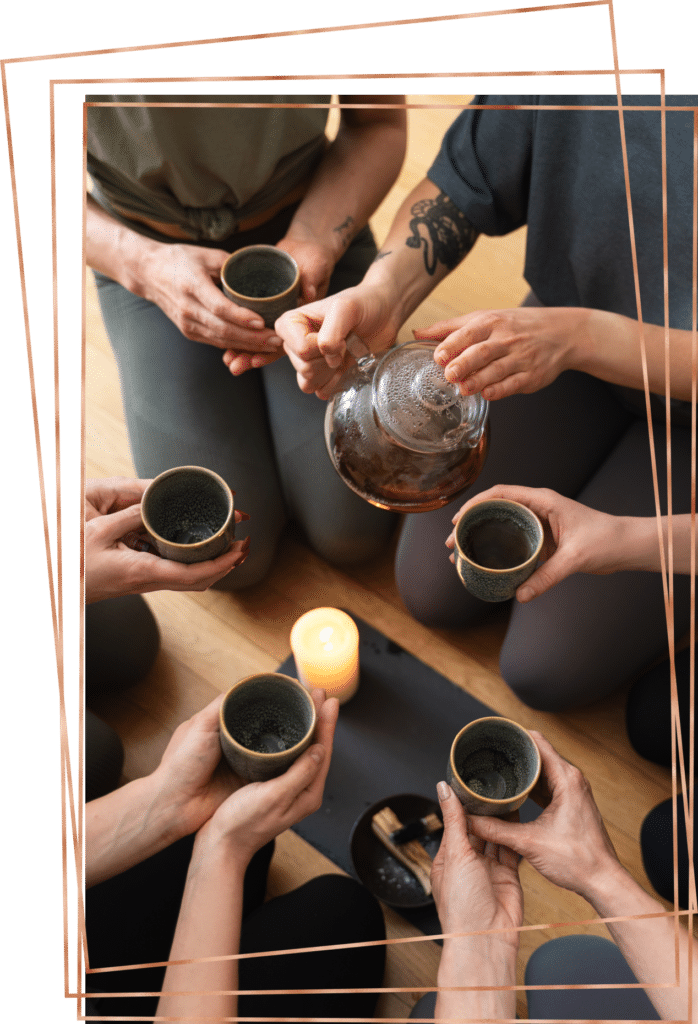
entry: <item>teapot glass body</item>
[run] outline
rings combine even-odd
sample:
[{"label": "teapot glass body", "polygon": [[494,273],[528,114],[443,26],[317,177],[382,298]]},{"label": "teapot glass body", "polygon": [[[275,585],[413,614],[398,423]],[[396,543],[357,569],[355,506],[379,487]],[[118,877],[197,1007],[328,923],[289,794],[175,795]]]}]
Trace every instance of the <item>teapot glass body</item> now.
[{"label": "teapot glass body", "polygon": [[428,512],[448,504],[476,480],[484,464],[488,446],[487,403],[480,395],[464,396],[444,378],[442,369],[433,361],[434,345],[417,342],[398,346],[381,355],[362,358],[342,379],[339,390],[328,403],[325,419],[325,439],[330,458],[345,483],[360,496],[377,507],[399,512]]}]

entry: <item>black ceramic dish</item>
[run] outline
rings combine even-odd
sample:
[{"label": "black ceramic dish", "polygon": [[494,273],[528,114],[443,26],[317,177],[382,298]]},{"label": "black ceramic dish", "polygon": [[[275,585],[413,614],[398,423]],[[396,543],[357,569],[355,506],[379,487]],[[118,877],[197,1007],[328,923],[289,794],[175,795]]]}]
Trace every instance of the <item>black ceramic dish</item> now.
[{"label": "black ceramic dish", "polygon": [[[417,878],[393,856],[372,832],[371,826],[372,816],[385,807],[390,807],[404,825],[412,822],[432,813],[441,814],[438,802],[422,796],[409,794],[400,794],[380,800],[367,809],[356,821],[351,832],[350,847],[353,866],[359,879],[373,895],[388,905],[400,909],[416,909],[434,905],[433,897],[427,896]],[[424,838],[420,841],[433,860],[441,843],[442,832]]]}]

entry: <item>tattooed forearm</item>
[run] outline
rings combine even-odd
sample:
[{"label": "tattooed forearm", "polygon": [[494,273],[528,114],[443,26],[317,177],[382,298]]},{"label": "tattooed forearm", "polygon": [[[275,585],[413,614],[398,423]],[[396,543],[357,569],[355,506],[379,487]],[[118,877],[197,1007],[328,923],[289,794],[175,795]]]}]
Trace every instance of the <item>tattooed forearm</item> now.
[{"label": "tattooed forearm", "polygon": [[433,276],[439,261],[450,271],[456,267],[473,246],[479,233],[471,224],[445,193],[441,192],[436,199],[425,199],[414,204],[410,211],[412,215],[409,225],[412,234],[407,238],[405,243],[408,247],[417,248],[424,246],[424,263],[428,274]]},{"label": "tattooed forearm", "polygon": [[343,246],[347,247],[352,237],[354,224],[354,220],[351,216],[347,216],[345,220],[339,225],[332,229],[339,234],[341,238]]}]

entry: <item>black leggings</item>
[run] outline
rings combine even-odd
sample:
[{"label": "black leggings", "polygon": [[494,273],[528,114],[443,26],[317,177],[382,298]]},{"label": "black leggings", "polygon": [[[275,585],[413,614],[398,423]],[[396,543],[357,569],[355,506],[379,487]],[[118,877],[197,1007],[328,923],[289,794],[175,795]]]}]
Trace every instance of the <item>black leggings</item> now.
[{"label": "black leggings", "polygon": [[[86,898],[86,925],[90,968],[166,961],[169,956],[194,838],[188,837],[120,875],[88,890]],[[353,879],[339,874],[316,877],[299,889],[264,903],[266,876],[273,849],[272,843],[252,858],[245,880],[241,953],[381,940],[385,938],[384,920],[378,902]],[[239,961],[239,989],[378,988],[382,985],[385,956],[385,945]],[[276,1018],[291,1016],[340,1018],[344,1016],[371,1017],[379,996],[359,993],[350,995],[245,996],[239,998],[238,1015]],[[160,992],[165,967],[87,975],[89,992]],[[152,1016],[156,1013],[157,997],[87,996],[87,1015],[123,1017]]]}]

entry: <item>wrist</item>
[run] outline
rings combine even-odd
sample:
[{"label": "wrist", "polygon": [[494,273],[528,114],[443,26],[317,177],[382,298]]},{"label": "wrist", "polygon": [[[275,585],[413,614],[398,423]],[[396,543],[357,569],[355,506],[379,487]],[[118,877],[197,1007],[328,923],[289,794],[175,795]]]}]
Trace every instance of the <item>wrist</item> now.
[{"label": "wrist", "polygon": [[581,896],[589,902],[597,914],[601,917],[612,917],[619,913],[628,913],[625,909],[629,904],[628,895],[640,889],[638,884],[620,862],[614,858],[610,858],[605,864],[597,870],[591,872],[585,877],[583,885],[576,890]]},{"label": "wrist", "polygon": [[238,836],[233,832],[227,829],[222,829],[212,817],[200,827],[195,837],[192,860],[200,864],[224,861],[235,874],[243,876],[254,853],[241,844]]}]

